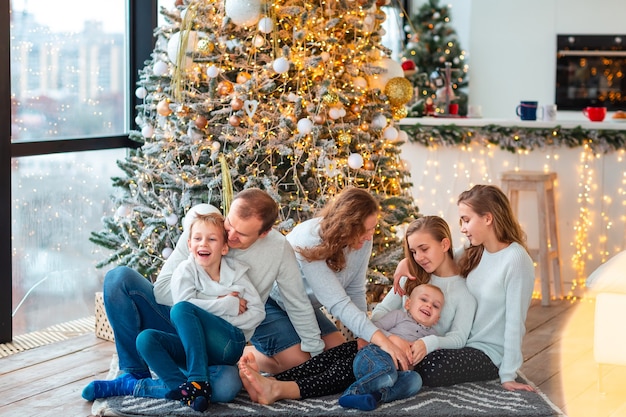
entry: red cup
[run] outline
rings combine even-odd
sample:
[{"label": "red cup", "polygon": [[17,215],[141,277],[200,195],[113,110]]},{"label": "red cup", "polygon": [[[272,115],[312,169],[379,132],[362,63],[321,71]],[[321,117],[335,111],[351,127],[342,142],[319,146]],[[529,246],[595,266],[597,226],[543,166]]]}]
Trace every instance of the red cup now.
[{"label": "red cup", "polygon": [[450,105],[449,103],[448,113],[452,115],[457,115],[459,110],[459,104],[457,103],[451,103]]},{"label": "red cup", "polygon": [[605,117],[607,112],[607,108],[605,107],[587,107],[583,109],[583,113],[590,121],[594,121],[599,122],[603,121]]}]

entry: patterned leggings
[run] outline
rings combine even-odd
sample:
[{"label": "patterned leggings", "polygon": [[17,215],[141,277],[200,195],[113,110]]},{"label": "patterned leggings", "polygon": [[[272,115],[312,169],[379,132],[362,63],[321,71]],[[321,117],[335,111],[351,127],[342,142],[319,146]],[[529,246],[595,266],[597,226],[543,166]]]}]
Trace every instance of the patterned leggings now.
[{"label": "patterned leggings", "polygon": [[418,372],[423,380],[423,385],[432,387],[453,385],[460,383],[495,379],[499,377],[499,370],[485,353],[477,349],[468,347],[458,349],[443,349],[434,351],[429,354],[413,369]]},{"label": "patterned leggings", "polygon": [[350,341],[333,348],[325,351],[318,355],[295,367],[274,376],[277,380],[286,381],[294,381],[298,385],[302,399],[334,394],[341,393],[356,381],[353,370],[353,361],[358,350],[356,341]]}]

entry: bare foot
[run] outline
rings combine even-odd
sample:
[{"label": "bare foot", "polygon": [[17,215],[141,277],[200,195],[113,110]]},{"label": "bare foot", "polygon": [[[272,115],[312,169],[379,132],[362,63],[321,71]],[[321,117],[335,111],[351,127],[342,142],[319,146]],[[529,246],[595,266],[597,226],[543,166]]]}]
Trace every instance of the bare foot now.
[{"label": "bare foot", "polygon": [[240,359],[239,362],[240,366],[242,363],[244,364],[248,367],[258,372],[260,371],[260,369],[257,362],[256,363],[256,358],[252,352],[244,352],[244,353]]},{"label": "bare foot", "polygon": [[239,366],[239,373],[244,387],[253,401],[262,404],[269,405],[280,399],[281,399],[276,392],[279,387],[275,384],[281,382],[274,379],[262,376],[258,371],[248,366],[240,361]]}]

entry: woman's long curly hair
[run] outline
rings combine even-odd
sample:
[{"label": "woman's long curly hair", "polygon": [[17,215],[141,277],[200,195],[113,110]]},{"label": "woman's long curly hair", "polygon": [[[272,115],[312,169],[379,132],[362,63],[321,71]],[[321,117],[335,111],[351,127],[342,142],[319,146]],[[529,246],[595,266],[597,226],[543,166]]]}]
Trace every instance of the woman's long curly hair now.
[{"label": "woman's long curly hair", "polygon": [[[483,216],[490,212],[493,217],[493,226],[496,237],[500,242],[509,243],[517,242],[528,251],[526,244],[526,236],[517,220],[507,197],[500,188],[492,185],[476,185],[469,190],[462,192],[458,198],[457,205],[461,203],[466,205],[479,216]],[[483,244],[475,246],[471,246],[465,250],[459,261],[460,271],[461,276],[466,277],[477,266],[481,259],[484,249]]]},{"label": "woman's long curly hair", "polygon": [[364,223],[365,219],[371,215],[378,214],[380,210],[378,202],[367,190],[354,187],[345,189],[333,200],[324,207],[320,213],[320,232],[321,244],[310,248],[297,248],[297,250],[307,261],[324,260],[330,269],[336,272],[343,270],[347,265],[344,252],[345,248],[357,242],[366,231]]},{"label": "woman's long curly hair", "polygon": [[441,242],[445,239],[449,240],[450,246],[447,252],[451,259],[454,259],[454,255],[451,232],[448,223],[442,218],[438,216],[423,216],[411,222],[407,228],[403,241],[404,255],[408,262],[409,273],[417,279],[413,280],[407,279],[404,288],[407,295],[411,293],[414,288],[422,284],[427,284],[430,280],[430,274],[419,265],[414,258],[408,243],[408,239],[413,233],[420,232],[428,233],[436,241]]}]

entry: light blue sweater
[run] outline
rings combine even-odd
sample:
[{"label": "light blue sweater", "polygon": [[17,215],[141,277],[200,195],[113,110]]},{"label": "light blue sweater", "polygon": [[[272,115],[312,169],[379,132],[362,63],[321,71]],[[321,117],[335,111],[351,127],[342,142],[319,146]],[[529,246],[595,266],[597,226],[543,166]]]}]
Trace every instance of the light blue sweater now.
[{"label": "light blue sweater", "polygon": [[[287,239],[296,252],[296,257],[298,261],[307,293],[314,307],[324,306],[333,316],[337,318],[358,337],[368,341],[378,329],[369,319],[367,315],[366,287],[368,266],[372,249],[372,241],[367,241],[360,250],[345,248],[346,260],[346,268],[336,273],[329,268],[324,260],[308,262],[298,252],[297,248],[313,247],[319,244],[321,240],[319,236],[319,225],[321,218],[314,218],[299,224],[287,235]],[[275,286],[270,296],[282,305],[284,298]]]},{"label": "light blue sweater", "polygon": [[532,259],[521,245],[514,243],[495,253],[490,253],[485,250],[477,267],[467,276],[467,287],[477,302],[477,310],[467,346],[482,350],[499,368],[499,375],[502,383],[515,380],[517,371],[523,363],[522,348],[522,340],[525,333],[525,322],[534,286],[534,267]]}]

